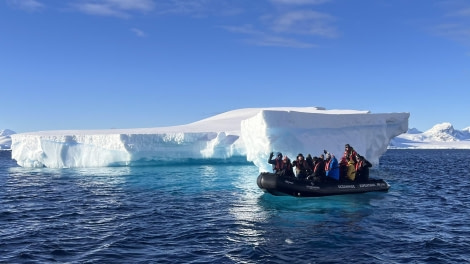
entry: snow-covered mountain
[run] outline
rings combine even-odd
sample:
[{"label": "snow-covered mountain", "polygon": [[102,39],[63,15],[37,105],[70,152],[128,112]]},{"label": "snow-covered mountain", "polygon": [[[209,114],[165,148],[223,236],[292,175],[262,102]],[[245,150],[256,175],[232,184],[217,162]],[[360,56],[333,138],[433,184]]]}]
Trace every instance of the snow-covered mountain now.
[{"label": "snow-covered mountain", "polygon": [[407,133],[410,134],[419,134],[423,132],[415,128],[412,128],[408,130]]},{"label": "snow-covered mountain", "polygon": [[0,150],[6,149],[10,149],[11,145],[11,136],[12,134],[16,134],[17,133],[9,129],[3,129],[5,130],[0,130]]},{"label": "snow-covered mountain", "polygon": [[389,148],[408,148],[431,149],[470,149],[470,126],[462,130],[457,130],[448,122],[443,123],[437,124],[427,131],[422,132],[413,128],[406,133],[398,136],[391,140]]}]

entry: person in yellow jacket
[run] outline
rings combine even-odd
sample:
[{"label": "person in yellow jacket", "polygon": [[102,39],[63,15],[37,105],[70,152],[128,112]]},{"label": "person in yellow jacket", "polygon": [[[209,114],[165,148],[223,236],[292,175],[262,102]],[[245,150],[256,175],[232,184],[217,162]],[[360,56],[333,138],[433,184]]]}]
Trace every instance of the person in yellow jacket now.
[{"label": "person in yellow jacket", "polygon": [[353,147],[346,143],[345,147],[345,151],[342,158],[342,163],[345,167],[345,173],[346,179],[353,181],[355,180],[356,176],[356,168],[357,158],[356,160],[357,153],[354,149]]}]

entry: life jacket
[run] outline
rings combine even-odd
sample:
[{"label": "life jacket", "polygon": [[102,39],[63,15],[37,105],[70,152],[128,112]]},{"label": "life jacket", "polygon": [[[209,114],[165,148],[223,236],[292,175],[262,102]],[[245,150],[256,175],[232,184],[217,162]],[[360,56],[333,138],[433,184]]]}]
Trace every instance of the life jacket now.
[{"label": "life jacket", "polygon": [[285,157],[283,161],[282,159],[282,166],[280,171],[281,171],[286,174],[285,175],[291,176],[295,175],[293,174],[293,170],[291,162],[289,158]]},{"label": "life jacket", "polygon": [[330,164],[332,160],[333,159],[330,159],[326,161],[325,164],[325,171],[328,171],[330,166]]},{"label": "life jacket", "polygon": [[280,171],[283,169],[283,163],[282,159],[278,158],[275,159],[275,163],[274,170],[277,171],[275,172]]},{"label": "life jacket", "polygon": [[322,163],[323,162],[317,162],[314,167],[313,170],[315,172],[317,172],[319,170],[320,166]]},{"label": "life jacket", "polygon": [[364,162],[361,160],[359,161],[355,164],[355,167],[356,171],[360,171],[358,170],[361,169],[363,165]]},{"label": "life jacket", "polygon": [[338,162],[336,158],[332,155],[330,159],[326,162],[325,166],[325,170],[327,177],[329,177],[339,180],[340,176],[340,172]]},{"label": "life jacket", "polygon": [[352,162],[357,163],[356,157],[357,153],[354,149],[351,148],[350,151],[345,151],[343,157],[347,158],[348,161],[354,161]]},{"label": "life jacket", "polygon": [[284,169],[288,169],[292,170],[292,164],[289,162],[291,161],[287,161],[285,164],[285,165]]}]

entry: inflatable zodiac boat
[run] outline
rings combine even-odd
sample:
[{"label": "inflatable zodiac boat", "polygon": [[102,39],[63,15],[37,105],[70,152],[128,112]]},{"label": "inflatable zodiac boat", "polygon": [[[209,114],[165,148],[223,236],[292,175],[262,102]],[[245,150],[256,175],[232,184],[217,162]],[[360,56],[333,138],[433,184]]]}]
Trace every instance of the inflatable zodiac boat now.
[{"label": "inflatable zodiac boat", "polygon": [[319,183],[288,176],[285,176],[273,173],[263,172],[258,176],[257,181],[259,188],[270,194],[278,196],[285,195],[300,197],[316,197],[334,195],[350,194],[359,193],[382,191],[386,192],[391,186],[385,181],[381,179],[369,179],[368,181],[360,182],[323,182]]}]

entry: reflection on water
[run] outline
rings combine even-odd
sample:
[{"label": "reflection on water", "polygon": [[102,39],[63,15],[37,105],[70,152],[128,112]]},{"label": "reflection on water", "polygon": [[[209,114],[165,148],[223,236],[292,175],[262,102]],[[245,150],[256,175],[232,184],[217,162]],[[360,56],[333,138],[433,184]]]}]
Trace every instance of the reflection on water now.
[{"label": "reflection on water", "polygon": [[72,170],[72,174],[76,174],[82,176],[91,176],[96,177],[105,176],[127,176],[131,175],[132,171],[132,167],[105,167],[101,168],[74,168],[69,170]]},{"label": "reflection on water", "polygon": [[266,223],[268,215],[256,202],[261,192],[256,184],[256,179],[258,170],[257,167],[251,166],[245,166],[238,169],[236,173],[234,173],[234,179],[232,182],[234,189],[238,192],[237,199],[231,202],[231,206],[229,209],[230,214],[234,216],[237,226],[237,231],[226,239],[233,241],[243,242],[253,246],[258,246],[264,243],[264,232],[258,228],[259,224]]},{"label": "reflection on water", "polygon": [[205,165],[198,167],[196,171],[194,172],[190,172],[192,175],[193,180],[198,180],[196,179],[196,175],[200,175],[200,180],[201,188],[209,188],[214,185],[215,182],[218,177],[217,175],[217,171],[216,166],[212,165]]}]

